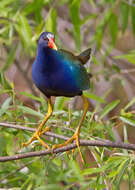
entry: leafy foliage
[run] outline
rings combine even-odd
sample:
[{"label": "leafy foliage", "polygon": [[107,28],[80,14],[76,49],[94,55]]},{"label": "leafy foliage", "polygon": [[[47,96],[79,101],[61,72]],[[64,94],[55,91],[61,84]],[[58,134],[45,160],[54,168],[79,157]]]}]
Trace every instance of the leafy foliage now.
[{"label": "leafy foliage", "polygon": [[[135,103],[135,98],[133,97],[116,112],[122,100],[120,95],[108,103],[107,97],[112,93],[110,89],[104,93],[97,95],[94,90],[95,85],[94,80],[99,81],[102,74],[106,81],[111,81],[114,75],[119,75],[123,87],[125,81],[121,74],[122,67],[117,64],[108,64],[108,58],[117,63],[122,63],[123,60],[134,66],[135,62],[135,50],[116,55],[111,57],[111,52],[116,46],[120,34],[124,35],[129,29],[130,24],[132,28],[131,34],[135,35],[135,3],[131,4],[127,1],[101,0],[103,1],[83,0],[53,0],[32,0],[28,1],[24,0],[0,0],[0,63],[0,121],[32,127],[38,125],[47,111],[47,105],[43,96],[38,94],[33,87],[28,71],[35,56],[36,46],[36,40],[41,32],[47,30],[56,34],[56,41],[59,46],[67,46],[67,49],[80,51],[87,46],[97,47],[101,56],[92,56],[92,60],[97,72],[93,72],[93,79],[91,79],[91,90],[83,94],[94,103],[93,111],[89,111],[81,129],[81,139],[108,139],[113,141],[117,141],[114,130],[121,126],[124,142],[130,143],[128,132],[128,128],[135,126],[135,111],[132,109]],[[76,149],[73,156],[66,153],[38,158],[30,158],[4,163],[0,163],[0,188],[4,188],[20,190],[28,190],[79,189],[83,190],[88,189],[121,189],[123,183],[127,184],[129,190],[134,189],[135,187],[134,181],[135,177],[135,163],[134,152],[131,151],[109,148],[90,147],[81,149],[85,162],[84,166],[81,165],[77,150]],[[82,111],[78,110],[70,110],[67,104],[69,104],[69,98],[59,97],[56,101],[54,107],[54,113],[48,124],[54,132],[68,137],[72,135],[81,117]],[[21,149],[21,143],[28,140],[31,136],[30,132],[4,127],[0,129],[0,156],[9,156],[21,151],[25,152],[45,149],[35,142],[27,148]],[[21,91],[15,90],[16,86],[9,78],[13,78],[19,81],[17,77],[13,75],[16,69],[23,76],[23,80],[19,83],[19,87],[25,81],[28,85],[25,92],[22,85]],[[56,143],[61,143],[64,141],[57,139],[48,138],[44,140],[51,146]],[[20,98],[18,98],[23,95],[28,100],[30,99],[37,104],[34,108]],[[107,43],[107,49],[103,48]],[[70,43],[71,38],[74,43]],[[64,41],[62,45],[61,38]]]}]

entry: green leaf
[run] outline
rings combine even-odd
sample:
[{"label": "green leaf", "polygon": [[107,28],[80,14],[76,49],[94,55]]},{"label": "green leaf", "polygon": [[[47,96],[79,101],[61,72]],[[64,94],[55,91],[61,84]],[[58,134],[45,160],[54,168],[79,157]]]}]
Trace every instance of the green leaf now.
[{"label": "green leaf", "polygon": [[31,98],[31,99],[41,102],[41,98],[38,97],[31,94],[27,92],[20,92],[20,94],[24,95]]},{"label": "green leaf", "polygon": [[127,3],[121,2],[120,3],[120,16],[121,22],[122,30],[124,33],[128,25],[129,10],[129,5]]},{"label": "green leaf", "polygon": [[135,103],[135,97],[124,107],[124,111],[128,109],[130,107]]},{"label": "green leaf", "polygon": [[23,11],[23,15],[25,15],[25,16],[29,14],[33,14],[33,12],[35,16],[34,20],[36,20],[39,24],[41,22],[42,16],[42,8],[44,7],[45,1],[41,0],[36,1],[38,0],[33,0],[33,1],[26,3],[28,4],[24,7]]},{"label": "green leaf", "polygon": [[21,190],[24,190],[29,189],[27,187],[29,183],[30,183],[33,178],[33,173],[29,175],[24,182],[21,187]]},{"label": "green leaf", "polygon": [[128,159],[126,160],[124,160],[121,164],[118,169],[118,175],[116,180],[115,181],[115,189],[118,189],[121,181],[125,172],[128,167],[129,161],[131,160]]},{"label": "green leaf", "polygon": [[110,8],[105,14],[105,15],[100,24],[97,26],[96,31],[94,37],[95,39],[93,40],[96,40],[97,44],[97,48],[100,49],[101,45],[104,32],[104,29],[106,25],[110,22],[110,18],[112,14],[112,8]]},{"label": "green leaf", "polygon": [[112,168],[112,165],[114,165],[114,167],[118,167],[118,164],[119,166],[121,162],[127,158],[128,157],[120,156],[111,156],[113,157],[109,157],[106,164],[107,169]]},{"label": "green leaf", "polygon": [[6,63],[3,69],[1,70],[6,71],[8,69],[13,62],[15,57],[15,55],[18,45],[16,44],[11,50],[6,61]]},{"label": "green leaf", "polygon": [[96,65],[100,64],[99,63],[99,62],[95,56],[93,54],[92,56],[92,62]]},{"label": "green leaf", "polygon": [[80,168],[77,162],[73,160],[72,159],[69,163],[69,167],[72,168],[73,171],[76,178],[81,181],[83,180],[83,176],[81,172]]},{"label": "green leaf", "polygon": [[134,52],[132,53],[126,54],[118,56],[115,56],[116,59],[127,59],[127,61],[133,64],[135,64],[135,53]]},{"label": "green leaf", "polygon": [[81,21],[80,18],[80,6],[81,0],[70,0],[69,6],[70,16],[71,20],[73,25],[75,26],[81,23],[79,22]]},{"label": "green leaf", "polygon": [[22,14],[18,16],[18,25],[15,25],[15,27],[17,31],[20,36],[21,39],[24,46],[24,47],[29,48],[31,47],[32,43],[32,32],[29,24],[27,18],[23,15]]},{"label": "green leaf", "polygon": [[105,106],[101,113],[101,114],[99,118],[101,119],[106,115],[112,110],[119,104],[120,100],[116,100],[112,102]]},{"label": "green leaf", "polygon": [[125,118],[130,118],[134,115],[133,114],[132,112],[127,112],[123,109],[121,109],[120,112],[120,116],[127,117]]},{"label": "green leaf", "polygon": [[57,25],[56,20],[57,16],[56,11],[55,9],[51,9],[50,13],[48,17],[48,18],[45,23],[45,27],[46,31],[50,31],[51,32],[56,33],[56,27]]},{"label": "green leaf", "polygon": [[27,3],[27,6],[25,6],[22,12],[23,15],[26,16],[29,14],[33,14],[31,13],[35,11],[37,7],[35,5],[35,1]]},{"label": "green leaf", "polygon": [[3,87],[6,91],[7,90],[11,89],[12,91],[12,89],[9,83],[5,77],[3,72],[1,70],[0,72],[0,83]]},{"label": "green leaf", "polygon": [[65,101],[70,99],[66,97],[57,97],[55,101],[54,110],[54,111],[61,110],[62,110],[65,104]]},{"label": "green leaf", "polygon": [[15,0],[4,0],[6,1],[1,1],[0,4],[0,9],[4,8],[5,7],[11,3],[15,2],[13,1]]},{"label": "green leaf", "polygon": [[102,97],[104,99],[107,97],[112,90],[112,88],[111,88],[107,90]]},{"label": "green leaf", "polygon": [[[127,128],[124,124],[123,129],[123,133],[124,139],[124,143],[128,143],[128,136],[127,132]],[[128,153],[126,149],[125,151]]]},{"label": "green leaf", "polygon": [[0,94],[3,94],[12,92],[12,90],[8,90],[0,89]]},{"label": "green leaf", "polygon": [[103,172],[105,171],[105,168],[103,167],[99,168],[92,168],[84,169],[82,173],[84,175],[89,175]]},{"label": "green leaf", "polygon": [[114,125],[108,124],[105,128],[108,133],[109,137],[109,138],[111,141],[115,141],[116,139],[115,134],[114,136],[114,131],[112,130],[113,126]]},{"label": "green leaf", "polygon": [[6,135],[7,144],[6,142],[7,147],[6,145],[6,151],[9,156],[13,155],[15,150],[14,149],[13,143],[14,141],[14,135],[12,134],[10,134],[10,132],[7,134]]},{"label": "green leaf", "polygon": [[97,43],[97,48],[100,49],[103,36],[103,32],[101,28],[98,28],[96,31],[96,35],[95,36]]},{"label": "green leaf", "polygon": [[43,114],[32,109],[28,107],[24,106],[18,106],[18,108],[25,112],[29,114],[43,118],[45,116]]},{"label": "green leaf", "polygon": [[58,190],[63,190],[62,186],[61,188],[59,184],[55,184],[51,183],[52,184],[47,184],[43,186],[36,187],[36,189],[34,190],[55,190],[53,189]]},{"label": "green leaf", "polygon": [[89,22],[89,19],[93,19],[97,17],[97,14],[92,13],[94,14],[91,13],[85,17],[80,21],[80,25],[84,25],[88,20]]},{"label": "green leaf", "polygon": [[112,43],[115,44],[117,39],[118,31],[118,18],[113,12],[110,18],[109,25],[109,27],[112,40]]},{"label": "green leaf", "polygon": [[106,101],[102,98],[101,98],[94,94],[93,93],[83,92],[83,93],[86,97],[91,99],[94,100],[95,100],[100,103],[106,103]]},{"label": "green leaf", "polygon": [[6,111],[9,107],[11,103],[12,99],[11,97],[7,98],[6,100],[2,105],[0,109],[0,116],[2,116]]},{"label": "green leaf", "polygon": [[[132,27],[133,33],[135,36],[135,7],[133,6],[131,6],[131,17]],[[133,0],[133,2],[134,2],[134,1]],[[134,5],[135,5],[135,4],[134,3]]]},{"label": "green leaf", "polygon": [[69,12],[72,23],[74,28],[73,29],[73,33],[76,46],[79,51],[81,48],[81,38],[80,27],[81,23],[80,16],[80,8],[81,0],[70,0],[69,3],[70,1],[69,6]]},{"label": "green leaf", "polygon": [[123,121],[123,122],[132,126],[135,126],[135,120],[133,120],[133,119],[121,116],[118,118]]}]

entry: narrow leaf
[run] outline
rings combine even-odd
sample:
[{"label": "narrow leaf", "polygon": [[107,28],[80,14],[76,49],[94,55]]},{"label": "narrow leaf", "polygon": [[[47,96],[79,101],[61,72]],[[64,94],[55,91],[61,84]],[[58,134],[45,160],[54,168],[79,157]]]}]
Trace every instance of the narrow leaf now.
[{"label": "narrow leaf", "polygon": [[52,9],[47,20],[46,21],[45,26],[46,30],[51,32],[56,33],[56,27],[57,25],[56,20],[57,16],[56,11],[55,9]]},{"label": "narrow leaf", "polygon": [[122,30],[124,33],[128,25],[128,21],[129,11],[129,5],[127,3],[121,2],[120,5],[120,16],[121,22]]},{"label": "narrow leaf", "polygon": [[69,11],[71,20],[74,28],[73,29],[73,33],[76,46],[79,51],[81,48],[81,37],[80,28],[81,24],[80,13],[80,6],[81,0],[72,0],[74,1],[70,1],[69,6]]},{"label": "narrow leaf", "polygon": [[0,83],[6,91],[8,88],[8,90],[11,89],[12,91],[12,89],[9,83],[5,77],[3,72],[1,70],[0,73]]},{"label": "narrow leaf", "polygon": [[1,1],[0,4],[0,9],[4,8],[5,7],[14,2],[14,0],[4,0],[6,1]]},{"label": "narrow leaf", "polygon": [[18,106],[18,108],[29,114],[43,118],[45,116],[43,114],[32,109],[28,107],[24,106]]},{"label": "narrow leaf", "polygon": [[106,115],[112,110],[119,104],[120,100],[116,100],[112,102],[105,106],[101,113],[100,118],[101,119]]},{"label": "narrow leaf", "polygon": [[115,186],[117,190],[118,189],[121,181],[125,172],[125,170],[128,168],[129,160],[130,159],[123,161],[119,167],[118,169],[119,173],[117,178],[115,182]]},{"label": "narrow leaf", "polygon": [[11,103],[12,99],[10,96],[7,100],[6,98],[6,100],[2,105],[0,111],[0,116],[2,116],[6,111],[9,107]]},{"label": "narrow leaf", "polygon": [[65,104],[65,101],[70,99],[66,97],[57,97],[55,101],[54,109],[55,111],[62,110]]},{"label": "narrow leaf", "polygon": [[123,122],[132,126],[135,126],[135,120],[134,120],[130,118],[125,118],[127,117],[120,116],[119,119],[123,121]]},{"label": "narrow leaf", "polygon": [[11,50],[9,54],[5,65],[3,69],[1,70],[6,71],[8,69],[13,62],[15,57],[15,55],[18,45],[15,45]]},{"label": "narrow leaf", "polygon": [[38,97],[31,94],[27,92],[20,92],[20,94],[24,95],[31,98],[31,99],[41,102],[41,98]]},{"label": "narrow leaf", "polygon": [[25,47],[31,47],[32,39],[32,32],[29,24],[27,18],[23,15],[19,15],[18,20],[18,25],[15,25],[17,31],[21,38],[22,42],[22,43],[24,46]]},{"label": "narrow leaf", "polygon": [[102,98],[99,97],[92,93],[84,92],[83,93],[87,98],[91,98],[89,99],[95,100],[100,103],[106,103],[106,101]]},{"label": "narrow leaf", "polygon": [[112,13],[109,24],[110,32],[112,39],[112,43],[115,44],[117,39],[118,31],[118,17],[113,13]]},{"label": "narrow leaf", "polygon": [[125,106],[124,111],[128,109],[130,107],[135,103],[135,97]]},{"label": "narrow leaf", "polygon": [[133,64],[135,64],[135,53],[133,52],[128,53],[130,54],[119,55],[121,56],[115,56],[116,59],[125,59],[129,62]]},{"label": "narrow leaf", "polygon": [[90,168],[83,170],[82,174],[85,175],[89,175],[103,172],[105,171],[105,168],[103,167],[101,168]]},{"label": "narrow leaf", "polygon": [[[133,5],[131,8],[131,15],[132,29],[135,36],[135,7]],[[135,5],[135,4],[134,3],[134,5]]]}]

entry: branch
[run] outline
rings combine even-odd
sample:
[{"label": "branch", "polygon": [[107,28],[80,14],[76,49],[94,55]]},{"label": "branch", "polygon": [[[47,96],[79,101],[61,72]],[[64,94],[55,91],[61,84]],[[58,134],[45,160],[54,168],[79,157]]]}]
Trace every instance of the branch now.
[{"label": "branch", "polygon": [[[36,128],[25,127],[23,126],[10,124],[8,123],[0,123],[0,126],[3,127],[12,128],[22,130],[30,131],[31,132],[35,132],[36,130]],[[46,132],[45,135],[48,136],[49,136],[61,139],[66,140],[70,139],[69,138],[65,136],[56,134],[52,132]]]},{"label": "branch", "polygon": [[[80,146],[93,146],[106,147],[119,148],[131,150],[135,150],[135,144],[130,144],[119,142],[114,142],[107,140],[80,140]],[[0,157],[0,162],[4,162],[8,161],[21,159],[25,158],[41,156],[52,154],[52,150],[46,150],[44,151],[40,151],[32,152],[17,154],[12,156],[8,156]],[[73,143],[68,145],[64,147],[58,148],[53,151],[53,153],[59,153],[71,150],[77,147],[75,142]],[[35,131],[36,129],[31,128],[27,127],[23,127],[18,125],[7,124],[5,123],[0,123],[0,126],[5,127],[3,126],[7,127],[19,129],[24,130]],[[62,140],[67,140],[70,138],[60,135],[58,135],[54,133],[50,132],[46,132],[45,135],[50,136],[57,138],[64,139]]]},{"label": "branch", "polygon": [[[80,140],[80,146],[92,146],[107,147],[118,148],[122,148],[131,150],[135,150],[135,145],[133,144],[118,143],[109,141],[102,141],[104,142],[97,140]],[[49,155],[49,154],[51,155],[52,154],[52,150],[47,150],[43,151],[29,152],[28,153],[18,154],[12,156],[8,156],[0,157],[0,162],[4,162],[8,161],[21,159],[25,158],[41,156]],[[71,150],[77,147],[75,143],[75,142],[67,146],[55,149],[53,152],[54,153],[59,153]]]}]

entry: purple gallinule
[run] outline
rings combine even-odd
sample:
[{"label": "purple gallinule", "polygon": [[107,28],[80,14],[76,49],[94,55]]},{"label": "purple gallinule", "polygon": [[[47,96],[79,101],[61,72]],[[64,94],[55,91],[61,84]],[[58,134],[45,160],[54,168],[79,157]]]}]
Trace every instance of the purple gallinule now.
[{"label": "purple gallinule", "polygon": [[28,146],[33,140],[38,139],[43,146],[49,149],[49,146],[39,137],[43,134],[50,129],[47,126],[43,131],[43,127],[52,114],[53,108],[51,102],[51,96],[63,96],[68,97],[81,96],[83,100],[84,104],[83,114],[80,120],[76,130],[73,136],[68,140],[62,144],[53,145],[52,149],[53,149],[65,146],[75,140],[82,160],[83,160],[80,149],[79,144],[79,139],[80,129],[84,118],[87,112],[88,108],[88,100],[84,97],[82,92],[90,88],[89,74],[87,73],[85,68],[83,65],[88,61],[90,57],[91,50],[90,48],[81,53],[80,55],[76,56],[69,52],[64,50],[58,50],[55,44],[54,39],[54,34],[47,32],[43,32],[40,36],[38,40],[37,56],[32,66],[32,77],[35,84],[38,89],[47,97],[48,103],[48,112],[47,114],[29,141],[23,144],[23,146]]}]

